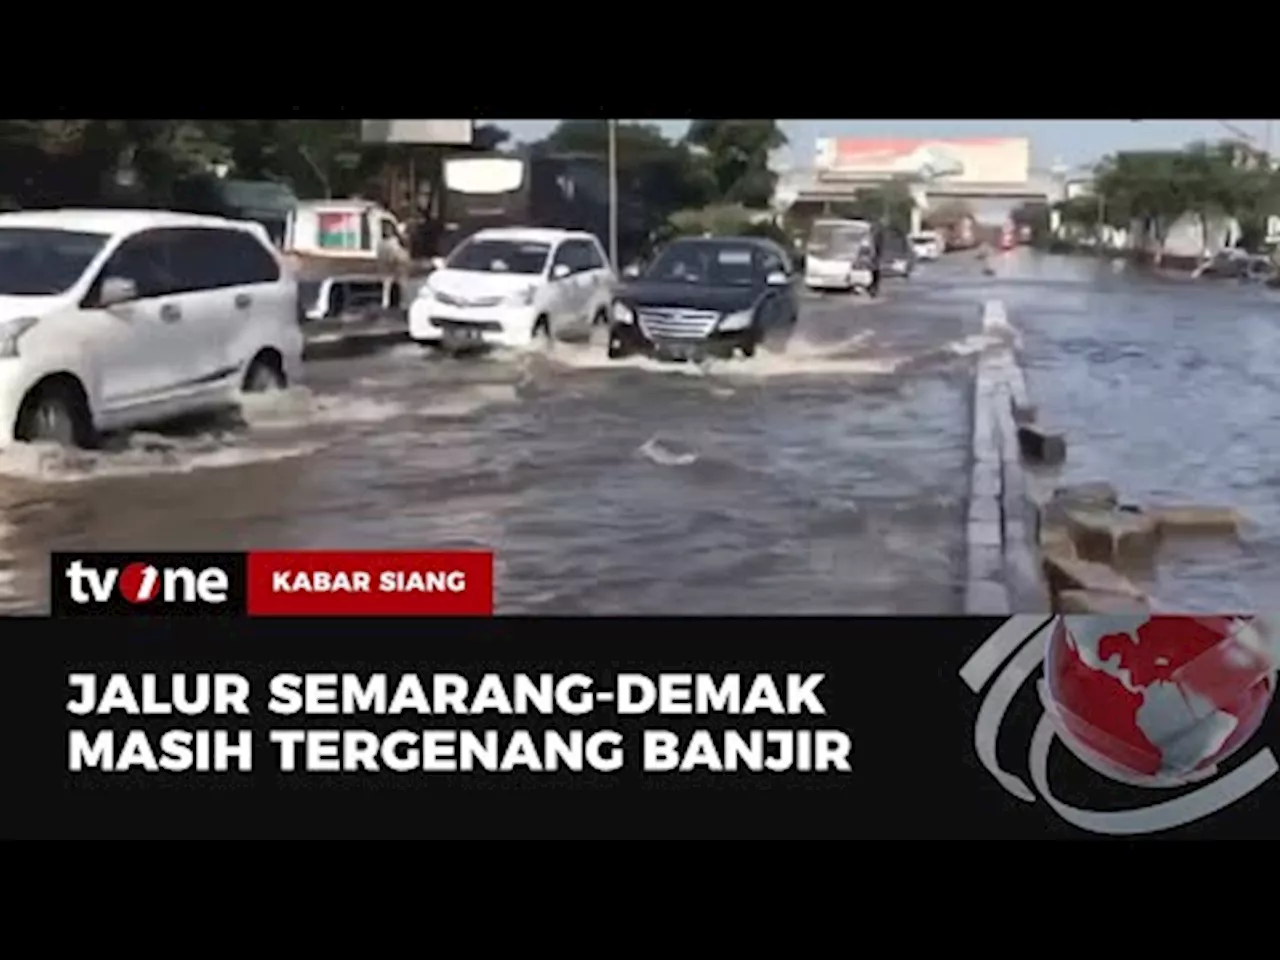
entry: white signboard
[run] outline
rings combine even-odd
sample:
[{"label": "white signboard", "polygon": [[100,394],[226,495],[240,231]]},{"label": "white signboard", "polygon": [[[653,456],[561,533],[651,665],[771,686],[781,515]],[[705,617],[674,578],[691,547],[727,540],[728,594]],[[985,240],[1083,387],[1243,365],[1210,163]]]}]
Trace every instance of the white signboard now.
[{"label": "white signboard", "polygon": [[474,120],[420,120],[397,119],[393,120],[362,120],[362,141],[366,143],[393,143],[467,146],[473,142]]},{"label": "white signboard", "polygon": [[1273,215],[1268,217],[1267,223],[1266,240],[1267,243],[1280,243],[1280,216]]}]

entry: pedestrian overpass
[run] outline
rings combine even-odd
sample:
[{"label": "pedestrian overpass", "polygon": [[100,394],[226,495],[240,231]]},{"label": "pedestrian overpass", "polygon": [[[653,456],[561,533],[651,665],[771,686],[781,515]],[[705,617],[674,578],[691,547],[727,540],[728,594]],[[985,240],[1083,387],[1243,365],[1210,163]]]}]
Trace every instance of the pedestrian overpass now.
[{"label": "pedestrian overpass", "polygon": [[1066,186],[1062,175],[1048,170],[1032,169],[1023,183],[967,183],[942,177],[930,180],[924,178],[817,174],[816,170],[793,170],[780,175],[775,201],[783,211],[797,207],[830,214],[836,205],[855,201],[859,191],[881,187],[889,183],[900,183],[908,187],[916,202],[917,220],[927,217],[929,212],[949,202],[964,202],[979,223],[1002,224],[1014,209],[1028,202],[1053,204],[1065,198]]}]

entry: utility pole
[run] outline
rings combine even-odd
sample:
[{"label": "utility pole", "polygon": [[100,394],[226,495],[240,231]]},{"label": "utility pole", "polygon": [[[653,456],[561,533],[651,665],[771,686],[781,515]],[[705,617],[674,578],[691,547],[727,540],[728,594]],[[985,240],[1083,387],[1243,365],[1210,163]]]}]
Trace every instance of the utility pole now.
[{"label": "utility pole", "polygon": [[620,270],[621,266],[618,261],[618,187],[617,148],[617,120],[610,119],[608,123],[609,202],[609,255],[614,270]]}]

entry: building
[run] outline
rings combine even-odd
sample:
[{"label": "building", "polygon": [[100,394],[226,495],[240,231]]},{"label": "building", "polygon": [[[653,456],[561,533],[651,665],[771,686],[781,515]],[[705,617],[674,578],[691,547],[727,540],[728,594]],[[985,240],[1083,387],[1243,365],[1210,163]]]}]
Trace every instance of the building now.
[{"label": "building", "polygon": [[1003,223],[1014,208],[1028,201],[1044,202],[1056,198],[1062,187],[1050,172],[1032,171],[1029,139],[1001,137],[950,139],[866,138],[819,138],[812,167],[786,171],[779,182],[779,199],[786,205],[829,209],[833,204],[852,201],[859,191],[892,182],[906,185],[916,202],[915,229],[930,209],[949,201],[964,201],[980,223]]}]

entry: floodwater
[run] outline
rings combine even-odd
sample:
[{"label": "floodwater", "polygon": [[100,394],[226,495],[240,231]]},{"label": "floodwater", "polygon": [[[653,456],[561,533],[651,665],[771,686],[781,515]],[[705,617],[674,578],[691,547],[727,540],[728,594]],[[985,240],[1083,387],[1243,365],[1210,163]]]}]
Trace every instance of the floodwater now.
[{"label": "floodwater", "polygon": [[428,359],[411,343],[371,356],[308,363],[305,388],[250,404],[243,425],[117,438],[109,450],[84,455],[21,447],[0,454],[0,604],[11,613],[46,610],[49,550],[417,549],[484,548],[497,552],[497,609],[507,613],[848,613],[956,611],[961,593],[968,423],[977,310],[932,306],[909,284],[900,284],[877,303],[843,297],[809,300],[788,352],[705,367],[606,360],[602,344],[557,344],[548,354],[480,359]]},{"label": "floodwater", "polygon": [[1166,542],[1153,572],[1135,572],[1162,609],[1189,612],[1245,611],[1280,608],[1280,292],[1234,282],[1192,282],[1177,276],[1154,277],[1090,258],[1051,257],[1022,250],[995,261],[997,276],[958,282],[945,294],[960,303],[976,297],[1001,297],[1023,335],[1023,360],[1030,390],[1046,424],[1064,430],[1069,445],[1066,467],[1040,478],[1042,489],[1063,482],[1106,480],[1115,485],[1125,500],[1137,504],[1195,504],[1236,507],[1247,519],[1240,542],[1201,538]]},{"label": "floodwater", "polygon": [[91,455],[19,446],[0,453],[0,611],[37,613],[47,609],[48,553],[53,550],[427,549],[484,548],[496,551],[499,613],[948,613],[961,609],[973,362],[982,300],[1000,296],[1024,334],[1028,379],[1045,417],[1067,430],[1071,453],[1061,479],[1110,479],[1132,500],[1231,504],[1252,520],[1242,545],[1199,544],[1166,557],[1154,587],[1164,603],[1189,609],[1252,608],[1280,598],[1280,306],[1259,290],[1140,281],[1100,263],[1019,253],[1001,258],[994,278],[963,254],[923,267],[911,281],[890,283],[880,303],[837,296],[809,300],[787,353],[699,367],[605,360],[602,344],[559,344],[547,354],[467,360],[430,359],[408,344],[370,356],[309,362],[304,386],[248,405],[243,422],[121,437]]}]

